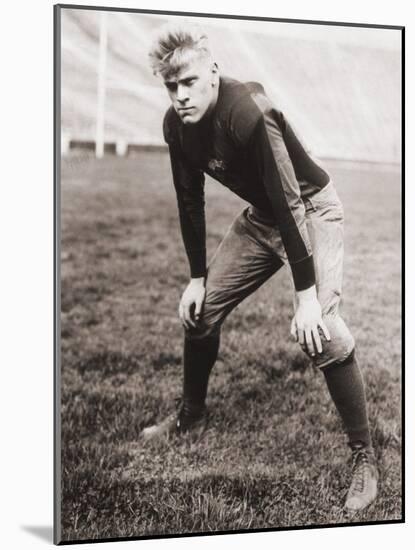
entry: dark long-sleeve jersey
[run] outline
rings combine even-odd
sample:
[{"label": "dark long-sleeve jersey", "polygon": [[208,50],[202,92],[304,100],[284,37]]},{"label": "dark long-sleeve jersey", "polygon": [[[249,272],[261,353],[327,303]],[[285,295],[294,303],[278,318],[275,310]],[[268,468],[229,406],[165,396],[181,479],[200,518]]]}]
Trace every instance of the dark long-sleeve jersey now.
[{"label": "dark long-sleeve jersey", "polygon": [[282,113],[272,104],[259,82],[242,83],[233,79],[221,77],[217,102],[211,113],[196,124],[184,125],[172,106],[166,113],[163,125],[164,138],[169,147],[174,185],[176,189],[182,235],[190,266],[191,277],[206,276],[206,233],[204,203],[204,180],[205,172],[270,217],[279,229],[291,268],[296,290],[303,290],[315,284],[315,275],[311,247],[306,225],[304,199],[321,190],[329,181],[329,175],[309,154]]}]

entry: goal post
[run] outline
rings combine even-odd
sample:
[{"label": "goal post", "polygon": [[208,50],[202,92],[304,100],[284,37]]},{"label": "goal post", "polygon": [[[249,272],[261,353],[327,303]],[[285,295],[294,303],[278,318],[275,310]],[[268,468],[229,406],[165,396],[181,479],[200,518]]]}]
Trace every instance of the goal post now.
[{"label": "goal post", "polygon": [[98,64],[97,87],[97,103],[95,153],[97,158],[102,158],[104,154],[104,147],[105,139],[104,135],[105,115],[105,104],[106,82],[106,68],[107,46],[108,35],[107,22],[107,12],[100,12],[99,29],[99,55]]}]

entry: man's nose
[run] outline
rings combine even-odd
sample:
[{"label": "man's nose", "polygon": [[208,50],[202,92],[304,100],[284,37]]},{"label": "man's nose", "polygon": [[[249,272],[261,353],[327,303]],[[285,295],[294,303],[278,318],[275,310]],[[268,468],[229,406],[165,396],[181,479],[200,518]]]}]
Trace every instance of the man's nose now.
[{"label": "man's nose", "polygon": [[186,86],[183,86],[179,84],[177,90],[177,100],[181,102],[184,102],[189,98],[188,89]]}]

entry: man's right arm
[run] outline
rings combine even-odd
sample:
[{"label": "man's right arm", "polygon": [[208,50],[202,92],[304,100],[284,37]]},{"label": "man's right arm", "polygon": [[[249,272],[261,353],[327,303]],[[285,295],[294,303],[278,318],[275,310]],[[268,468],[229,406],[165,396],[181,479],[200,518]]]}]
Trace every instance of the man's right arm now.
[{"label": "man's right arm", "polygon": [[204,189],[204,173],[200,170],[196,170],[187,163],[182,153],[177,144],[173,143],[169,143],[169,148],[173,180],[176,192],[180,223],[182,236],[190,267],[190,274],[192,279],[206,277],[206,235],[205,212]]},{"label": "man's right arm", "polygon": [[163,122],[163,135],[169,149],[173,181],[176,192],[182,237],[189,262],[191,279],[197,279],[206,276],[206,241],[204,187],[204,175],[202,171],[196,169],[187,161],[180,145],[178,119],[173,107],[170,107],[165,114]]}]

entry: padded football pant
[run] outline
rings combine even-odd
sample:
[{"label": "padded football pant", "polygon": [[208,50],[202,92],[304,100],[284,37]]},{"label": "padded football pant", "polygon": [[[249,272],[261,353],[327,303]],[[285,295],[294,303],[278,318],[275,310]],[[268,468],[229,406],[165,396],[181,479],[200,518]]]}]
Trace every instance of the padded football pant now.
[{"label": "padded football pant", "polygon": [[[287,257],[279,230],[264,213],[251,206],[242,211],[234,220],[209,265],[206,282],[206,294],[201,320],[196,328],[186,329],[185,335],[186,339],[195,339],[218,335],[225,318],[241,301],[257,289],[287,262]],[[334,363],[341,363],[350,355],[354,348],[354,339],[339,313],[339,306],[341,295],[343,263],[343,209],[332,182],[305,202],[307,227],[310,238],[316,275],[317,296],[321,306],[323,319],[330,333],[331,338],[330,342],[322,341],[324,351],[311,359],[317,367],[323,368]]]}]

